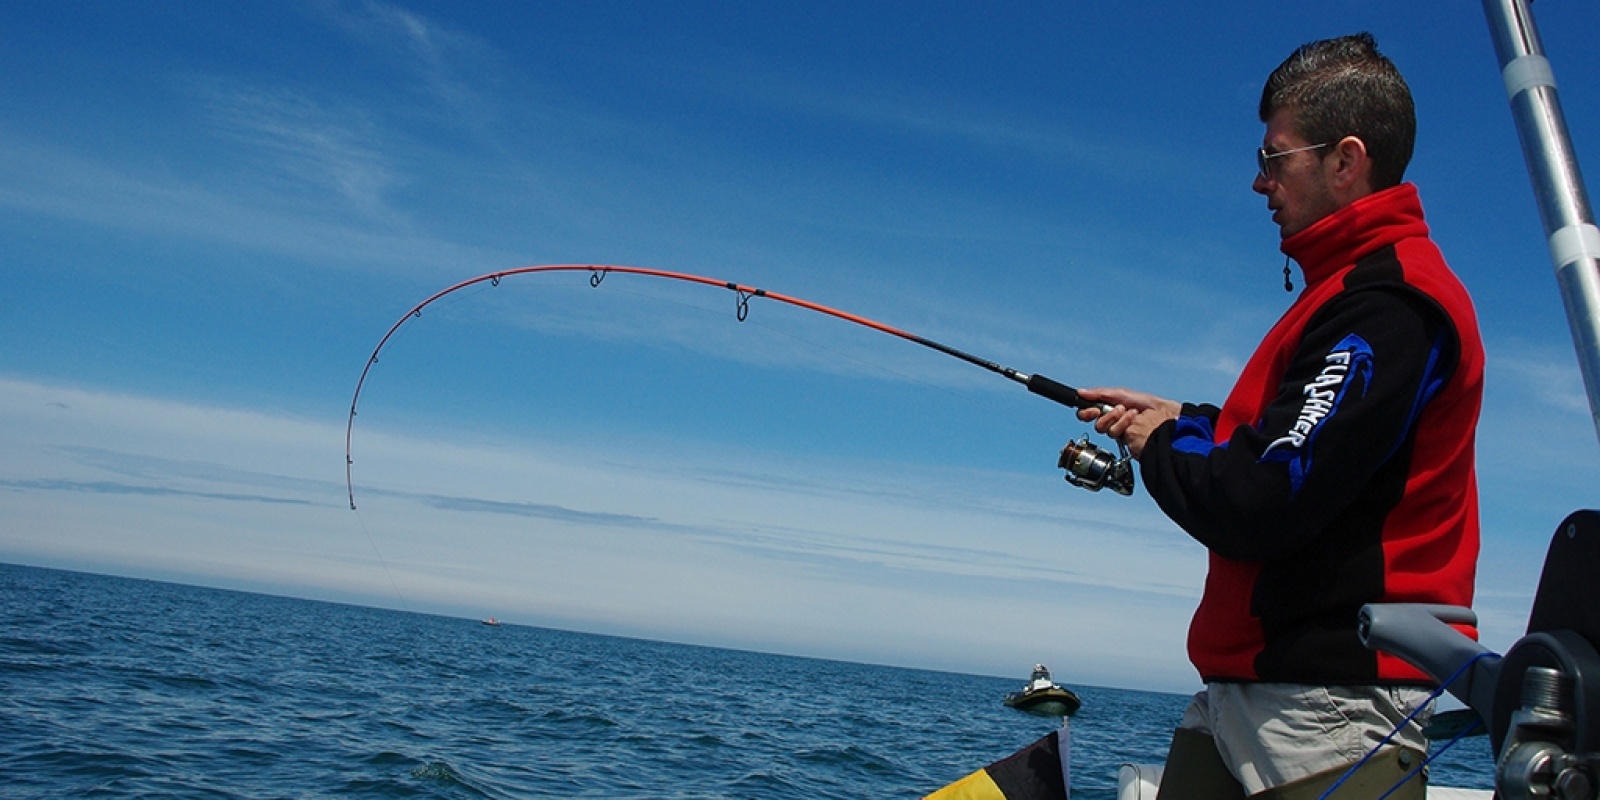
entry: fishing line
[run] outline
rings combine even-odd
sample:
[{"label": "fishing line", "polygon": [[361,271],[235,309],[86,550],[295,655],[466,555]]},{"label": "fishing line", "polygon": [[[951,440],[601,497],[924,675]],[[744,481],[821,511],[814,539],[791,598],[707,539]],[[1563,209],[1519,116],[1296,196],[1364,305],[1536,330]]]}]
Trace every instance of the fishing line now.
[{"label": "fishing line", "polygon": [[404,611],[411,612],[409,605],[399,587],[385,558],[384,558],[359,511],[357,511],[357,518],[365,536],[378,559],[393,590],[400,601]]},{"label": "fishing line", "polygon": [[[363,387],[385,344],[411,319],[420,318],[426,307],[455,292],[487,282],[495,288],[507,277],[544,272],[588,272],[590,287],[600,288],[612,273],[639,275],[722,288],[735,294],[734,313],[741,323],[750,317],[752,300],[765,299],[783,303],[866,327],[923,346],[1022,384],[1032,393],[1074,409],[1099,405],[1081,398],[1075,388],[1038,374],[1028,374],[913,333],[868,318],[810,301],[728,281],[680,272],[619,265],[559,264],[521,267],[489,273],[461,281],[429,296],[401,317],[383,334],[361,371],[351,401],[347,425],[345,453],[349,507],[356,509],[353,487],[353,428]],[[1124,495],[1132,494],[1132,460],[1123,446],[1119,458],[1089,443],[1086,436],[1081,440],[1068,443],[1057,465],[1066,470],[1068,483],[1095,491],[1107,486]]]}]

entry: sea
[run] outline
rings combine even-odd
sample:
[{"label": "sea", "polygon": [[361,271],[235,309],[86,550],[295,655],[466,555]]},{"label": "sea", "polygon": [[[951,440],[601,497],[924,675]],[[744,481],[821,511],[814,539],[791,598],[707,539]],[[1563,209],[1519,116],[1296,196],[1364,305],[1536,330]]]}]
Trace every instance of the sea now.
[{"label": "sea", "polygon": [[[223,798],[918,798],[1053,731],[1058,723],[1001,706],[1027,676],[979,676],[769,654],[589,634],[94,574],[0,564],[0,798]],[[1113,799],[1121,763],[1160,763],[1186,696],[1075,684],[1059,669],[1055,679],[1079,693],[1084,707],[1070,720],[1072,797]],[[1434,761],[1433,784],[1475,788],[1493,786],[1487,739],[1469,737]]]}]

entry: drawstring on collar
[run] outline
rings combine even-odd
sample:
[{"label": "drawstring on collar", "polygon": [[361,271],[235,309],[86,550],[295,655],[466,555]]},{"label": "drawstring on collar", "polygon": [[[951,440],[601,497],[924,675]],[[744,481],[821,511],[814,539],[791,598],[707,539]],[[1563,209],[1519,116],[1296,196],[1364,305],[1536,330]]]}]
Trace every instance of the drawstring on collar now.
[{"label": "drawstring on collar", "polygon": [[1290,257],[1286,255],[1283,269],[1284,281],[1284,288],[1286,292],[1293,293],[1293,285],[1291,279],[1291,274],[1289,266]]}]

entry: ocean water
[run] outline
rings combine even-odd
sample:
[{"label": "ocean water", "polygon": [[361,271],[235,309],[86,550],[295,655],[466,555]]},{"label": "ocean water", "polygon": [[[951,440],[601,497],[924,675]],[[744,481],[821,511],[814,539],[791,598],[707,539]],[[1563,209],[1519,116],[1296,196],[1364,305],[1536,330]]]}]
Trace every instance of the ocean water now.
[{"label": "ocean water", "polygon": [[[389,798],[916,798],[1051,732],[1055,723],[1006,709],[999,701],[1023,680],[902,669],[591,635],[163,583],[0,564],[0,797],[302,798],[327,796]],[[1119,764],[1160,762],[1185,696],[1073,685],[1069,674],[1056,675],[1085,701],[1072,723],[1073,797],[1112,798]],[[1435,784],[1488,788],[1492,779],[1484,737],[1469,739],[1435,763]]]}]

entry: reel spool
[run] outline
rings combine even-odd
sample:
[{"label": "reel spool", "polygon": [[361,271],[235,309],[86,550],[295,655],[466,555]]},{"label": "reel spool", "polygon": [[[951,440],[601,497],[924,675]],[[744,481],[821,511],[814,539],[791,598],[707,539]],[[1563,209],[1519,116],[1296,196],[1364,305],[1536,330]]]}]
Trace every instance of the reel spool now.
[{"label": "reel spool", "polygon": [[1124,496],[1132,496],[1134,485],[1134,475],[1131,456],[1126,446],[1119,443],[1119,455],[1114,455],[1109,451],[1090,442],[1086,435],[1077,440],[1069,441],[1061,451],[1058,466],[1066,471],[1064,478],[1070,484],[1095,492],[1106,487]]}]

